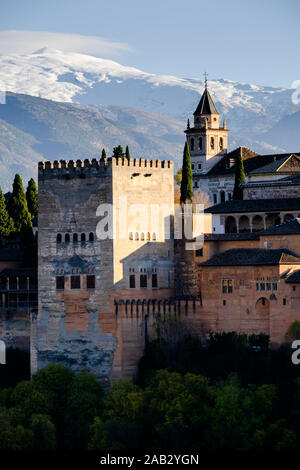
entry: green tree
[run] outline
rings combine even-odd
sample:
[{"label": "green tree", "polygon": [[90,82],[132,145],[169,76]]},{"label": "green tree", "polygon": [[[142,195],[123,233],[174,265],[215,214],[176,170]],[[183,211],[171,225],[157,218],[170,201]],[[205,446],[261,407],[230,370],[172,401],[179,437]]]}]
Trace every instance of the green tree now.
[{"label": "green tree", "polygon": [[19,174],[16,174],[13,185],[13,189],[12,194],[8,202],[7,207],[8,212],[10,216],[14,221],[16,232],[20,233],[27,230],[28,228],[32,227],[31,216],[28,210],[28,207],[26,197],[23,186],[22,180]]},{"label": "green tree", "polygon": [[246,178],[245,173],[243,160],[242,156],[242,152],[240,151],[239,155],[238,155],[236,163],[235,178],[235,183],[233,193],[233,199],[236,200],[242,200],[243,198],[243,190],[240,186],[241,183],[245,183],[246,182]]},{"label": "green tree", "polygon": [[129,148],[127,144],[126,148],[125,155],[128,161],[129,161],[131,157],[130,154]]},{"label": "green tree", "polygon": [[179,186],[181,185],[182,177],[182,168],[180,168],[175,175],[175,180],[177,185]]},{"label": "green tree", "polygon": [[36,450],[54,450],[56,447],[56,430],[54,425],[51,421],[47,415],[42,414],[32,415],[31,430],[33,433],[32,448]]},{"label": "green tree", "polygon": [[118,158],[124,158],[124,154],[123,147],[121,145],[117,145],[119,146],[113,148],[113,157]]},{"label": "green tree", "polygon": [[182,175],[181,186],[180,199],[181,203],[185,203],[187,201],[191,201],[192,199],[193,194],[192,185],[192,173],[190,153],[188,143],[186,140],[185,144],[183,156]]},{"label": "green tree", "polygon": [[38,212],[38,193],[37,186],[33,178],[31,178],[28,183],[27,189],[26,192],[26,198],[29,212],[30,212],[32,219],[37,216]]},{"label": "green tree", "polygon": [[83,371],[74,377],[70,390],[66,413],[67,417],[66,440],[66,445],[68,448],[79,449],[86,449],[87,447],[89,435],[89,428],[92,423],[95,416],[100,416],[103,412],[103,408],[104,390],[93,374],[87,371]]},{"label": "green tree", "polygon": [[100,161],[106,162],[107,160],[106,152],[104,148],[103,147]]},{"label": "green tree", "polygon": [[6,236],[8,236],[15,231],[15,228],[13,220],[9,215],[7,210],[6,207],[5,198],[1,189],[0,187],[0,236],[8,237]]},{"label": "green tree", "polygon": [[300,322],[298,321],[294,321],[289,327],[285,335],[285,340],[288,342],[292,342],[295,340],[299,340],[300,338]]}]

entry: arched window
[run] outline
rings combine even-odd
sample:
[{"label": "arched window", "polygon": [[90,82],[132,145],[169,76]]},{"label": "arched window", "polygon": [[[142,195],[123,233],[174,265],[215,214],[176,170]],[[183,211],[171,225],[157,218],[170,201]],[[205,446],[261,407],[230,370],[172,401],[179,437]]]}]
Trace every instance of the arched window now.
[{"label": "arched window", "polygon": [[219,146],[220,146],[220,150],[223,150],[223,139],[224,138],[220,137]]},{"label": "arched window", "polygon": [[62,235],[61,234],[57,234],[57,243],[61,243],[62,241]]},{"label": "arched window", "polygon": [[145,239],[144,233],[142,231],[141,236],[141,240],[144,241]]},{"label": "arched window", "polygon": [[202,150],[202,137],[199,137],[198,142],[198,149],[201,150]]},{"label": "arched window", "polygon": [[155,241],[156,241],[156,233],[153,233],[152,236],[152,240]]},{"label": "arched window", "polygon": [[139,240],[139,235],[137,231],[135,234],[135,240]]},{"label": "arched window", "polygon": [[211,149],[214,149],[214,139],[212,136],[210,140],[210,145]]},{"label": "arched window", "polygon": [[129,234],[129,240],[133,240],[133,234],[131,231]]},{"label": "arched window", "polygon": [[225,193],[222,189],[220,192],[220,202],[223,203],[225,202]]},{"label": "arched window", "polygon": [[191,138],[191,151],[194,151],[194,138]]},{"label": "arched window", "polygon": [[94,241],[94,234],[95,233],[91,232],[89,234],[89,241],[92,242]]},{"label": "arched window", "polygon": [[147,240],[150,240],[151,239],[150,234],[150,232],[148,232],[147,235]]},{"label": "arched window", "polygon": [[70,242],[70,236],[67,232],[67,234],[65,234],[65,242],[68,243]]},{"label": "arched window", "polygon": [[81,236],[81,242],[85,242],[86,241],[86,237],[85,233],[82,233]]},{"label": "arched window", "polygon": [[77,243],[78,241],[78,235],[79,234],[75,233],[73,235],[73,243]]}]

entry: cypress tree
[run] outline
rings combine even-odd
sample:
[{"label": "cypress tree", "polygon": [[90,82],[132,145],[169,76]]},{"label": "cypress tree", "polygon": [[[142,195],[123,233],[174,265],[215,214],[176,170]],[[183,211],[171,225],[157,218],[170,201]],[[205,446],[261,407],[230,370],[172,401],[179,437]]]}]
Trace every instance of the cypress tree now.
[{"label": "cypress tree", "polygon": [[9,215],[6,208],[5,198],[1,189],[0,187],[0,236],[2,236],[6,237],[13,233],[15,230],[14,224],[13,220]]},{"label": "cypress tree", "polygon": [[242,200],[243,198],[243,190],[239,185],[246,182],[246,179],[244,167],[242,156],[242,152],[240,148],[240,152],[239,154],[236,162],[235,177],[235,182],[233,194],[233,199],[236,200]]},{"label": "cypress tree", "polygon": [[102,153],[100,161],[106,162],[107,160],[106,152],[104,148],[102,149]]},{"label": "cypress tree", "polygon": [[14,222],[16,231],[19,233],[31,227],[32,225],[31,220],[31,216],[28,210],[27,202],[25,192],[23,186],[22,180],[19,174],[16,174],[13,185],[13,189],[12,194],[8,202],[7,209],[10,216]]},{"label": "cypress tree", "polygon": [[182,177],[180,189],[180,201],[184,204],[187,200],[191,201],[192,199],[193,194],[192,187],[192,172],[190,154],[188,143],[186,140],[185,144],[183,156],[182,175]]},{"label": "cypress tree", "polygon": [[125,155],[128,161],[129,161],[131,157],[130,154],[129,148],[127,144],[126,148]]},{"label": "cypress tree", "polygon": [[38,210],[38,192],[36,184],[33,178],[31,178],[28,183],[26,194],[26,198],[29,212],[30,212],[32,219],[37,216]]},{"label": "cypress tree", "polygon": [[123,149],[121,145],[116,146],[118,147],[113,148],[113,157],[118,158],[124,158],[124,153]]}]

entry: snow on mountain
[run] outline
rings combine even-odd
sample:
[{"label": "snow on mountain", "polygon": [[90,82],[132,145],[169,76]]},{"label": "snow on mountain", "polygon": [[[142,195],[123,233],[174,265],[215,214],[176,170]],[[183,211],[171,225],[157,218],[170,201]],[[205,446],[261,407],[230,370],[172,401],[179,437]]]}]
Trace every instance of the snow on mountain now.
[{"label": "snow on mountain", "polygon": [[[183,78],[166,75],[158,75],[144,72],[136,68],[121,65],[113,61],[77,53],[68,53],[44,48],[30,54],[20,55],[0,56],[0,80],[7,90],[62,102],[73,102],[88,105],[102,104],[132,107],[172,117],[179,120],[185,120],[190,117],[196,106],[203,89],[203,80]],[[285,116],[300,110],[300,106],[292,105],[291,96],[293,90],[259,86],[222,79],[209,81],[209,89],[221,114],[227,119],[227,124],[234,134],[264,143],[263,135]],[[272,146],[272,142],[266,142],[266,146]]]}]

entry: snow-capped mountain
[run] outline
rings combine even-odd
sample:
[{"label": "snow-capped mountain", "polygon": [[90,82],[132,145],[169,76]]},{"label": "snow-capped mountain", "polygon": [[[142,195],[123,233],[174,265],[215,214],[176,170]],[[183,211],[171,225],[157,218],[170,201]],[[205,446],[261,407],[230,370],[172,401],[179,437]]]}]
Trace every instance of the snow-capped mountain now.
[{"label": "snow-capped mountain", "polygon": [[[126,67],[112,61],[76,53],[64,53],[56,50],[42,49],[31,54],[23,55],[0,56],[0,90],[9,91],[5,105],[0,105],[0,184],[5,191],[9,189],[15,172],[19,172],[25,179],[36,175],[37,161],[43,159],[79,159],[99,157],[103,146],[109,155],[113,147],[119,144],[130,147],[132,157],[174,159],[176,169],[181,164],[186,118],[191,118],[203,91],[203,80],[178,78],[174,76],[158,75],[144,72],[132,67]],[[226,118],[228,127],[231,131],[229,135],[229,149],[244,145],[259,153],[289,152],[300,151],[298,140],[300,121],[300,106],[293,104],[291,98],[293,90],[280,88],[265,87],[219,79],[208,81],[209,89],[222,118]]]},{"label": "snow-capped mountain", "polygon": [[[57,101],[79,103],[89,105],[105,104],[131,107],[172,117],[184,122],[194,111],[203,90],[203,80],[197,79],[180,78],[173,76],[147,73],[132,67],[123,66],[113,61],[76,53],[67,53],[45,48],[28,55],[0,56],[0,80],[7,90]],[[260,149],[265,148],[266,152],[276,150],[289,150],[284,147],[273,146],[271,142],[264,142],[264,134],[285,116],[300,110],[300,106],[293,105],[291,98],[292,89],[266,87],[220,79],[208,81],[209,88],[219,111],[227,121],[227,125],[232,131],[232,138],[237,141],[244,137],[255,142]],[[201,62],[198,69],[202,71]]]}]

